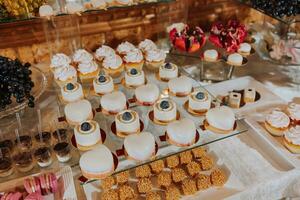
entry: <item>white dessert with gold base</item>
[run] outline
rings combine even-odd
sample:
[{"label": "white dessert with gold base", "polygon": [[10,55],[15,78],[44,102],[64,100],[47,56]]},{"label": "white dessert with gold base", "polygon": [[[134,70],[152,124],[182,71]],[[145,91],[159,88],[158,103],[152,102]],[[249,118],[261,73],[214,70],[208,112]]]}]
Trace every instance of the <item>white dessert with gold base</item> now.
[{"label": "white dessert with gold base", "polygon": [[182,97],[185,96],[189,95],[192,91],[192,80],[186,76],[180,76],[180,77],[172,79],[171,79],[168,83],[169,92],[174,96]]},{"label": "white dessert with gold base", "polygon": [[121,92],[120,91],[116,91],[111,93],[103,95],[100,101],[101,105],[102,111],[104,114],[114,115],[119,113],[127,108],[126,103],[126,99],[125,95]]},{"label": "white dessert with gold base", "polygon": [[246,43],[241,43],[239,48],[238,51],[240,54],[245,55],[249,55],[251,51],[252,48],[250,44]]},{"label": "white dessert with gold base", "polygon": [[292,153],[300,154],[300,126],[294,126],[296,127],[292,127],[288,130],[284,132],[284,144],[288,150],[289,149]]},{"label": "white dessert with gold base", "polygon": [[149,132],[142,132],[140,133],[127,136],[124,141],[124,147],[126,154],[129,159],[132,159],[138,161],[144,161],[150,159],[154,156],[155,156],[155,139],[153,135]]},{"label": "white dessert with gold base", "polygon": [[211,50],[206,50],[203,55],[204,56],[204,60],[206,61],[213,62],[218,60],[218,56],[219,56],[217,51],[213,49],[209,49]]},{"label": "white dessert with gold base", "polygon": [[243,61],[243,59],[242,55],[241,55],[237,53],[232,53],[234,54],[230,54],[227,59],[227,63],[231,65],[238,66],[242,65]]},{"label": "white dessert with gold base", "polygon": [[140,120],[137,112],[136,112],[132,110],[126,110],[119,113],[115,116],[116,130],[118,136],[125,137],[132,134],[139,133],[140,131]]},{"label": "white dessert with gold base", "polygon": [[152,105],[158,100],[159,96],[159,90],[157,86],[153,84],[148,84],[139,87],[135,89],[135,96],[137,100],[137,103],[140,105],[148,106]]},{"label": "white dessert with gold base", "polygon": [[208,111],[211,107],[211,98],[206,92],[196,91],[189,95],[188,106],[189,111],[197,113],[202,113]]},{"label": "white dessert with gold base", "polygon": [[270,133],[275,136],[283,136],[284,132],[288,130],[290,123],[290,118],[283,112],[279,110],[276,109],[266,116],[265,123],[265,127],[268,131]]},{"label": "white dessert with gold base", "polygon": [[74,133],[77,145],[77,148],[84,151],[92,149],[97,144],[102,142],[99,124],[95,121],[90,120],[84,122],[79,125],[75,126],[74,131]]},{"label": "white dessert with gold base", "polygon": [[300,121],[300,104],[294,103],[290,103],[288,106],[287,110],[288,114],[292,121],[296,122],[298,125]]},{"label": "white dessert with gold base", "polygon": [[170,99],[161,99],[155,103],[153,107],[154,117],[154,121],[158,123],[168,123],[173,121],[176,120],[177,114],[177,110],[176,103],[174,102]]},{"label": "white dessert with gold base", "polygon": [[159,78],[163,81],[169,81],[170,79],[177,78],[178,76],[178,69],[177,65],[176,65],[172,63],[166,63],[160,67],[159,70]]},{"label": "white dessert with gold base", "polygon": [[134,69],[136,68],[132,68],[128,70],[127,70],[125,74],[125,85],[128,87],[137,87],[145,84],[145,75],[143,71],[144,70]]},{"label": "white dessert with gold base", "polygon": [[84,98],[83,90],[81,84],[77,83],[68,83],[62,88],[61,89],[61,93],[63,101],[68,102],[66,103],[77,101]]},{"label": "white dessert with gold base", "polygon": [[80,124],[85,121],[93,119],[93,114],[92,107],[89,101],[85,100],[78,100],[80,101],[72,102],[67,104],[64,109],[65,115],[67,122],[71,125],[76,125]]},{"label": "white dessert with gold base", "polygon": [[94,92],[97,94],[102,95],[110,93],[114,91],[114,86],[113,79],[108,75],[100,75],[100,76],[96,78],[93,80],[93,84]]}]

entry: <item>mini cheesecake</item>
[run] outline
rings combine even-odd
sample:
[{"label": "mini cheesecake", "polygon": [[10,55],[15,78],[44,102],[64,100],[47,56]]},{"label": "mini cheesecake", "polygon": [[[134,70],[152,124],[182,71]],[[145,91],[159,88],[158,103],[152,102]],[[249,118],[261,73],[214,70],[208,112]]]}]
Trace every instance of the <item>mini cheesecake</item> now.
[{"label": "mini cheesecake", "polygon": [[145,76],[143,71],[141,70],[139,70],[134,68],[130,68],[132,69],[127,70],[125,74],[125,85],[128,87],[137,87],[145,84]]},{"label": "mini cheesecake", "polygon": [[241,66],[243,62],[243,58],[242,55],[241,55],[237,53],[232,53],[234,54],[230,54],[227,59],[227,63],[231,65],[237,66]]},{"label": "mini cheesecake", "polygon": [[176,65],[172,63],[166,63],[160,67],[159,70],[159,78],[163,81],[169,81],[170,79],[177,78],[178,76],[178,69],[177,65]]},{"label": "mini cheesecake", "polygon": [[83,150],[89,150],[93,148],[94,146],[95,145],[102,142],[101,137],[99,124],[95,121],[90,120],[82,123],[74,128],[74,133],[78,149]]},{"label": "mini cheesecake", "polygon": [[157,86],[153,84],[148,84],[141,86],[135,89],[135,96],[138,104],[142,106],[151,106],[158,100],[159,96],[159,90]]},{"label": "mini cheesecake", "polygon": [[204,124],[206,130],[209,130],[216,133],[225,134],[232,132],[234,130],[235,122],[235,115],[231,108],[230,108],[226,106],[221,106],[219,107],[213,108],[209,110],[206,114],[206,118]]},{"label": "mini cheesecake", "polygon": [[94,79],[93,84],[94,92],[97,94],[102,95],[110,93],[114,91],[114,86],[113,79],[108,75],[103,75],[101,74],[100,76]]},{"label": "mini cheesecake", "polygon": [[149,132],[142,132],[139,134],[135,134],[127,136],[124,141],[124,146],[125,152],[128,158],[137,161],[144,161],[150,159],[154,156],[155,156],[155,139],[153,135]]},{"label": "mini cheesecake", "polygon": [[121,111],[125,110],[127,107],[126,103],[126,99],[125,94],[119,91],[115,91],[115,92],[110,93],[103,96],[100,101],[102,110],[102,113],[110,115],[115,115]]},{"label": "mini cheesecake", "polygon": [[274,110],[266,116],[265,123],[265,127],[269,133],[270,133],[275,136],[283,136],[285,131],[287,131],[289,127],[290,123],[290,118],[283,112],[279,110],[276,109]]},{"label": "mini cheesecake", "polygon": [[294,126],[296,127],[292,127],[288,130],[284,132],[284,144],[288,150],[289,150],[293,153],[300,154],[300,126]]},{"label": "mini cheesecake", "polygon": [[238,53],[239,53],[246,56],[249,55],[250,55],[251,50],[252,48],[250,44],[246,43],[241,43],[239,49],[238,48]]},{"label": "mini cheesecake", "polygon": [[192,91],[192,83],[191,79],[185,76],[180,76],[180,77],[172,79],[168,82],[168,85],[169,91],[173,96],[182,97],[189,95]]},{"label": "mini cheesecake", "polygon": [[67,104],[64,109],[65,115],[67,122],[71,125],[76,125],[80,124],[84,121],[93,119],[93,113],[91,103],[87,100],[78,100],[80,101],[72,102]]},{"label": "mini cheesecake", "polygon": [[117,133],[118,136],[123,137],[140,132],[140,120],[138,115],[137,112],[136,112],[132,110],[126,110],[119,113],[115,116],[116,129]]},{"label": "mini cheesecake", "polygon": [[197,113],[204,113],[210,109],[211,105],[211,98],[206,92],[196,91],[189,95],[188,106],[189,111]]},{"label": "mini cheesecake", "polygon": [[70,102],[74,102],[84,98],[83,90],[81,84],[77,83],[68,83],[63,87],[61,88],[61,92],[62,98],[65,102],[69,103]]},{"label": "mini cheesecake", "polygon": [[158,123],[168,123],[173,121],[176,120],[177,114],[177,108],[175,102],[169,99],[159,99],[161,100],[157,101],[153,107],[154,108],[153,113],[154,111],[154,121]]},{"label": "mini cheesecake", "polygon": [[211,50],[206,50],[203,55],[204,56],[204,60],[210,62],[214,62],[218,60],[218,57],[219,55],[217,51],[213,49],[209,49]]}]

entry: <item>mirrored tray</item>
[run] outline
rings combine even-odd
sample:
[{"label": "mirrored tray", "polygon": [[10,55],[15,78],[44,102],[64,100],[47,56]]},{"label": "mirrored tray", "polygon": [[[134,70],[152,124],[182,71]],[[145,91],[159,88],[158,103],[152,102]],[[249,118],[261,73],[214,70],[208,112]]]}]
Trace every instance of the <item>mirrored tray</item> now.
[{"label": "mirrored tray", "polygon": [[[35,98],[35,100],[37,100],[45,90],[47,85],[47,79],[43,72],[39,69],[34,66],[33,66],[30,68],[32,72],[31,76],[33,83],[34,81],[34,86],[32,89],[31,93]],[[12,115],[17,112],[18,112],[26,107],[28,102],[27,100],[20,104],[17,103],[14,98],[12,98],[13,102],[12,104],[8,106],[4,109],[0,109],[0,119],[1,119],[10,115]]]}]

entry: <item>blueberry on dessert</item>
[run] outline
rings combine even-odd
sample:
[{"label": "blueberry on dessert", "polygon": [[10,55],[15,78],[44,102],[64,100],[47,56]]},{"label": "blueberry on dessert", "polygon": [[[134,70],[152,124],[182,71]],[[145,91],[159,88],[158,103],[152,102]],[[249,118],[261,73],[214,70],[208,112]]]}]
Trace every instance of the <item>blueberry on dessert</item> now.
[{"label": "blueberry on dessert", "polygon": [[81,130],[86,132],[90,130],[91,128],[91,124],[89,122],[85,122],[81,124]]},{"label": "blueberry on dessert", "polygon": [[203,100],[205,98],[205,94],[203,92],[199,92],[196,94],[196,98],[199,100]]},{"label": "blueberry on dessert", "polygon": [[99,82],[102,83],[106,82],[107,79],[106,79],[105,75],[100,75],[98,79]]},{"label": "blueberry on dessert", "polygon": [[163,66],[167,69],[172,69],[172,65],[169,63],[167,63]]},{"label": "blueberry on dessert", "polygon": [[170,105],[168,101],[163,101],[160,103],[160,107],[163,109],[167,109],[171,106]]},{"label": "blueberry on dessert", "polygon": [[66,86],[67,90],[71,91],[71,89],[72,91],[75,87],[73,83],[68,83]]},{"label": "blueberry on dessert", "polygon": [[138,73],[137,69],[133,68],[130,70],[130,74],[133,75],[137,75]]},{"label": "blueberry on dessert", "polygon": [[124,114],[123,112],[122,119],[125,121],[130,121],[133,117],[131,113],[129,112],[125,112]]}]

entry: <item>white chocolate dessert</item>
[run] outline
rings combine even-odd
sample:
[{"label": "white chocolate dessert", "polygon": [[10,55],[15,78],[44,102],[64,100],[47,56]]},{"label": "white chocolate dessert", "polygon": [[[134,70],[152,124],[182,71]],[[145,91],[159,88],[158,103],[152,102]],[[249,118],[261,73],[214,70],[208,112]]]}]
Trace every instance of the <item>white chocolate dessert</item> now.
[{"label": "white chocolate dessert", "polygon": [[232,53],[234,54],[230,54],[227,59],[227,63],[232,65],[239,66],[243,64],[243,59],[242,55],[241,55],[238,53]]},{"label": "white chocolate dessert", "polygon": [[246,88],[244,91],[244,102],[255,102],[256,95],[256,91],[255,88]]},{"label": "white chocolate dessert", "polygon": [[203,55],[204,56],[204,60],[207,61],[214,62],[212,61],[217,61],[219,56],[218,52],[216,50],[212,49],[208,50],[206,50]]},{"label": "white chocolate dessert", "polygon": [[74,131],[74,133],[78,149],[83,150],[89,150],[94,147],[94,145],[98,144],[98,143],[102,142],[99,124],[95,121],[90,120],[84,122],[79,125],[75,126]]},{"label": "white chocolate dessert", "polygon": [[176,120],[177,114],[177,108],[175,102],[169,99],[161,99],[155,103],[153,107],[154,117],[154,121],[158,122],[167,123]]},{"label": "white chocolate dessert", "polygon": [[115,168],[114,159],[112,154],[110,150],[104,145],[99,145],[94,150],[88,151],[81,155],[79,162],[79,163],[83,176],[87,178],[88,179],[103,179],[108,176],[113,172]]},{"label": "white chocolate dessert", "polygon": [[161,80],[165,81],[169,81],[170,79],[177,78],[178,76],[178,69],[177,65],[176,65],[172,63],[166,63],[160,67],[159,70],[159,76]]},{"label": "white chocolate dessert", "polygon": [[126,109],[127,107],[126,103],[126,99],[125,94],[119,91],[116,91],[111,93],[106,94],[103,96],[102,97],[100,101],[102,110],[103,113],[106,114],[114,115]]},{"label": "white chocolate dessert", "polygon": [[155,43],[151,40],[147,39],[145,39],[145,40],[139,43],[138,47],[141,51],[145,53],[151,50],[156,49],[157,49],[157,47]]},{"label": "white chocolate dessert", "polygon": [[251,51],[252,48],[250,44],[246,43],[241,43],[239,48],[238,51],[240,53],[245,55],[249,55]]},{"label": "white chocolate dessert", "polygon": [[137,103],[140,105],[148,106],[152,105],[158,100],[159,96],[159,90],[157,86],[153,84],[148,84],[141,86],[135,89],[135,96],[137,100]]},{"label": "white chocolate dessert", "polygon": [[181,97],[189,95],[192,91],[193,87],[192,86],[192,80],[186,76],[180,76],[180,77],[172,79],[168,82],[168,85],[169,91],[172,95],[176,96]]},{"label": "white chocolate dessert", "polygon": [[125,85],[129,87],[135,87],[140,86],[145,84],[145,75],[143,70],[139,70],[134,68],[130,68],[132,69],[127,70],[125,74]]},{"label": "white chocolate dessert", "polygon": [[65,115],[67,122],[71,125],[76,125],[80,124],[85,121],[93,119],[93,114],[92,107],[89,101],[87,100],[78,100],[80,101],[72,102],[67,104],[64,109]]},{"label": "white chocolate dessert", "polygon": [[61,87],[61,92],[62,98],[66,103],[77,101],[84,98],[83,90],[81,84],[77,83],[67,83],[62,89]]},{"label": "white chocolate dessert", "polygon": [[196,91],[189,95],[188,105],[188,109],[189,109],[194,112],[205,112],[211,108],[211,98],[206,92]]},{"label": "white chocolate dessert", "polygon": [[114,91],[114,85],[113,80],[109,75],[101,74],[101,75],[93,80],[93,87],[96,94],[98,94],[102,95],[110,93]]},{"label": "white chocolate dessert", "polygon": [[288,130],[284,132],[284,144],[288,150],[289,150],[293,153],[295,153],[299,154],[300,152],[300,126],[298,125],[294,127],[292,127]]},{"label": "white chocolate dessert", "polygon": [[127,136],[131,134],[139,133],[140,131],[140,120],[137,112],[136,112],[132,110],[126,110],[119,113],[115,116],[116,130],[118,135],[121,136]]},{"label": "white chocolate dessert", "polygon": [[196,127],[194,123],[191,119],[185,118],[180,120],[179,120],[169,123],[167,127],[167,131],[166,132],[168,141],[172,144],[178,146],[189,146],[195,143],[196,133]]},{"label": "white chocolate dessert", "polygon": [[142,132],[140,133],[127,136],[124,141],[124,148],[127,155],[129,159],[132,159],[138,161],[144,161],[149,159],[155,156],[155,139],[153,135],[149,132]]},{"label": "white chocolate dessert", "polygon": [[230,92],[229,95],[229,106],[232,108],[239,108],[241,104],[241,94],[236,92]]},{"label": "white chocolate dessert", "polygon": [[208,111],[206,114],[206,119],[205,124],[204,124],[206,129],[216,133],[219,133],[224,134],[232,132],[234,130],[235,122],[235,115],[231,108],[230,108],[226,106],[221,106],[219,107],[213,108],[209,110]]},{"label": "white chocolate dessert", "polygon": [[292,103],[291,102],[288,106],[287,111],[289,115],[289,116],[293,121],[298,122],[300,121],[300,104]]},{"label": "white chocolate dessert", "polygon": [[265,123],[265,127],[268,131],[270,133],[275,136],[283,136],[284,132],[287,130],[288,130],[290,123],[290,118],[283,112],[279,110],[276,109],[266,116]]},{"label": "white chocolate dessert", "polygon": [[116,55],[115,54],[114,48],[113,50],[111,47],[104,45],[103,45],[97,49],[95,53],[95,56],[97,60],[102,61],[103,61],[103,59],[112,55]]}]

